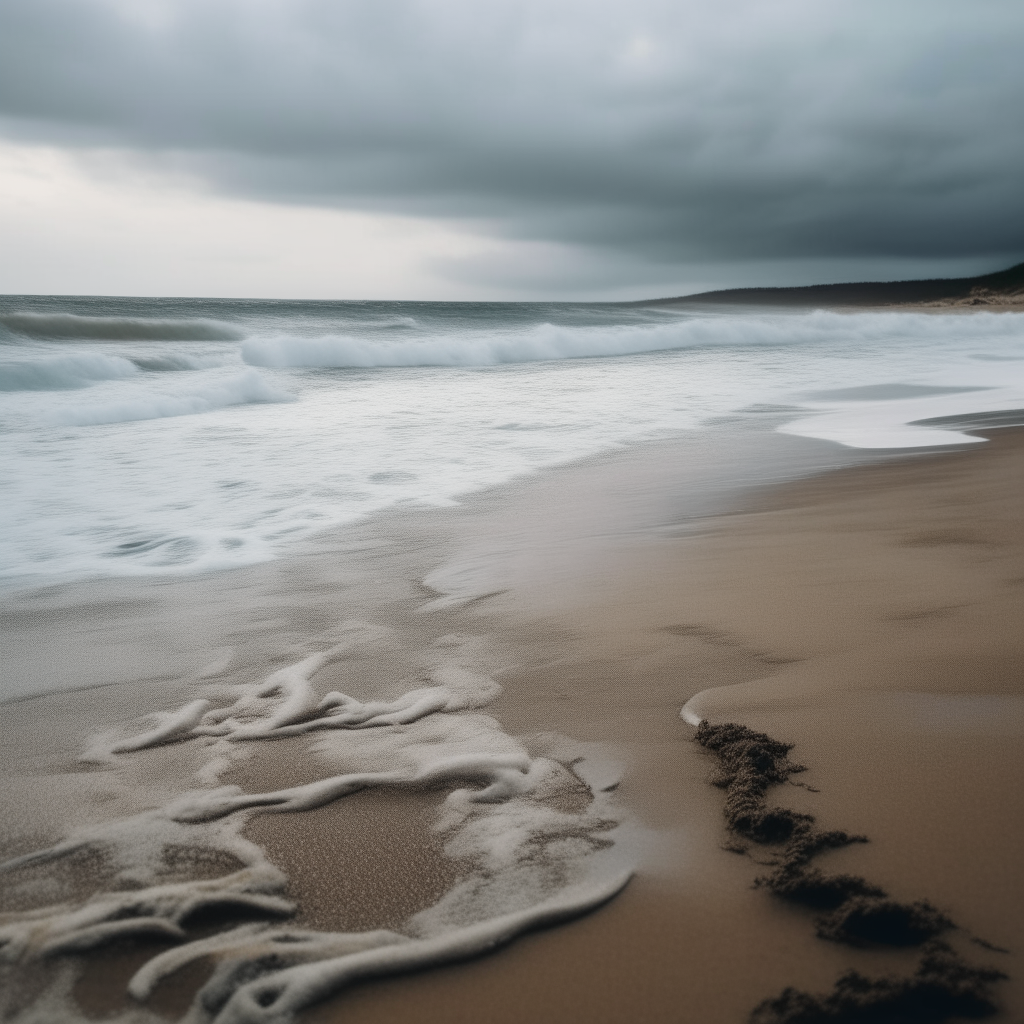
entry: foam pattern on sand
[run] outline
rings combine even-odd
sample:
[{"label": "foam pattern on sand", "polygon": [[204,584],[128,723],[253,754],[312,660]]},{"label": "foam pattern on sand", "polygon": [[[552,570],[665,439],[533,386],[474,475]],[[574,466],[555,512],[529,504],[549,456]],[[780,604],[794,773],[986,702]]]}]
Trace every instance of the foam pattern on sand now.
[{"label": "foam pattern on sand", "polygon": [[[183,925],[201,910],[232,907],[273,916],[290,916],[296,907],[279,895],[288,881],[282,872],[268,862],[259,848],[240,835],[238,820],[200,829],[186,829],[162,809],[84,829],[55,846],[15,858],[0,865],[0,875],[15,876],[20,869],[56,862],[88,847],[100,850],[120,868],[114,878],[117,889],[98,893],[79,903],[48,906],[25,912],[0,915],[0,962],[16,963],[57,954],[82,951],[133,936],[158,934],[180,940],[187,937]],[[160,884],[165,849],[189,845],[222,852],[239,861],[242,867],[220,878]]]},{"label": "foam pattern on sand", "polygon": [[[142,813],[80,829],[51,847],[27,853],[0,865],[0,875],[13,885],[27,872],[56,869],[73,856],[92,850],[114,869],[113,882],[84,899],[0,915],[0,963],[16,971],[31,962],[86,964],[89,950],[128,938],[162,940],[128,984],[128,992],[141,1006],[111,1020],[144,1020],[144,1004],[161,981],[197,959],[216,965],[184,1019],[195,1024],[248,1024],[290,1021],[303,1008],[362,978],[392,974],[479,955],[508,942],[523,931],[583,914],[617,894],[632,874],[621,844],[622,820],[607,786],[592,786],[576,757],[564,761],[532,754],[479,708],[500,693],[499,685],[469,664],[459,638],[445,638],[425,683],[389,700],[363,701],[333,690],[321,695],[315,676],[320,669],[382,639],[382,630],[354,623],[339,643],[273,672],[265,679],[232,687],[203,682],[206,694],[152,718],[140,732],[97,736],[83,758],[110,771],[127,770],[143,752],[170,745],[189,745],[200,766],[194,777],[202,784]],[[400,928],[347,932],[311,931],[258,920],[288,917],[298,908],[282,895],[288,879],[242,831],[254,814],[303,813],[366,789],[444,793],[433,827],[441,838],[445,855],[463,866],[463,873],[438,901],[410,917]],[[304,743],[308,766],[346,769],[297,786],[256,793],[220,784],[221,775],[241,761],[250,768],[268,742],[288,738]],[[218,877],[169,880],[167,854],[174,849],[203,850],[237,866]],[[10,1018],[28,1022],[44,1011],[72,1021],[82,1018],[68,995],[51,986],[43,1002]],[[192,919],[211,910],[258,919],[211,935],[189,931]]]}]

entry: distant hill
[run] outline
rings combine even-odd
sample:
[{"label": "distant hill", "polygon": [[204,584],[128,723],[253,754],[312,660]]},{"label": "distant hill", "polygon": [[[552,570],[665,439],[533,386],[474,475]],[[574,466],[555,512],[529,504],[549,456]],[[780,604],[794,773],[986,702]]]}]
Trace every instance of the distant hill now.
[{"label": "distant hill", "polygon": [[804,307],[866,307],[911,305],[1024,307],[1024,262],[1002,271],[977,277],[966,278],[832,284],[800,287],[752,288],[721,290],[674,298],[655,300],[646,304],[714,304]]}]

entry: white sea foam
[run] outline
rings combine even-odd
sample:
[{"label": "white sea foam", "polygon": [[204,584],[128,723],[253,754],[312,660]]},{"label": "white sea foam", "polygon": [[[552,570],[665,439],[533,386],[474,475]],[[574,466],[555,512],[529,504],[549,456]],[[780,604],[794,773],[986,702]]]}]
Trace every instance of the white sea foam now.
[{"label": "white sea foam", "polygon": [[84,387],[96,381],[125,379],[138,375],[139,367],[129,359],[97,353],[69,353],[59,355],[0,362],[0,392],[58,390]]},{"label": "white sea foam", "polygon": [[698,694],[683,706],[680,712],[680,717],[690,725],[696,728],[705,720],[696,708],[696,700],[700,695]]},{"label": "white sea foam", "polygon": [[158,716],[157,724],[149,731],[133,738],[119,742],[111,748],[111,753],[124,753],[169,742],[189,736],[210,707],[210,701],[201,698],[190,703],[175,712]]},{"label": "white sea foam", "polygon": [[[289,916],[295,905],[279,896],[288,881],[281,871],[268,862],[261,849],[240,834],[241,820],[229,819],[201,825],[181,824],[159,809],[81,827],[57,844],[0,863],[5,886],[17,889],[17,873],[45,865],[51,871],[67,857],[86,851],[102,854],[116,870],[113,888],[76,903],[63,903],[5,915],[0,922],[0,962],[16,963],[59,952],[84,949],[133,934],[136,927],[145,934],[159,927],[169,935],[184,938],[183,926],[191,916],[207,907],[231,905],[251,908],[271,916]],[[189,848],[225,853],[242,866],[220,878],[166,883],[166,850]]]},{"label": "white sea foam", "polygon": [[[618,894],[630,880],[630,871],[621,871],[608,877],[568,886],[532,906],[423,939],[400,941],[374,934],[375,947],[324,959],[294,963],[252,981],[253,965],[263,965],[269,960],[267,946],[257,946],[238,962],[222,964],[207,983],[199,997],[217,1008],[215,1015],[193,1010],[192,1022],[210,1021],[216,1024],[280,1024],[293,1019],[298,1012],[359,980],[401,973],[467,959],[496,950],[525,931],[564,922],[596,908]],[[222,1006],[218,1005],[221,996],[228,995]]]},{"label": "white sea foam", "polygon": [[[250,332],[246,340],[109,342],[91,352],[128,376],[89,380],[88,398],[75,392],[9,391],[0,405],[0,474],[4,511],[0,574],[10,587],[42,574],[75,577],[117,574],[198,572],[270,559],[321,528],[342,525],[391,506],[442,506],[520,475],[670,432],[717,429],[725,416],[776,425],[788,414],[792,432],[870,448],[946,444],[966,439],[933,423],[906,428],[911,421],[1024,403],[1018,393],[1024,359],[1024,317],[1019,314],[684,313],[612,307],[459,308],[381,304],[291,308],[242,304],[228,309]],[[7,338],[0,348],[7,364],[65,358],[64,342]],[[843,397],[843,391],[871,386],[875,404]],[[55,432],[54,427],[107,425],[107,429]],[[239,406],[228,416],[189,416]],[[265,367],[238,372],[244,357]],[[940,389],[977,388],[957,395]]]},{"label": "white sea foam", "polygon": [[44,418],[53,426],[87,426],[200,414],[221,408],[252,403],[273,403],[294,401],[294,397],[281,389],[274,387],[254,370],[248,370],[216,386],[212,386],[189,394],[169,395],[152,394],[141,398],[133,398],[52,410]]},{"label": "white sea foam", "polygon": [[[633,871],[621,843],[622,815],[605,786],[593,786],[579,764],[591,751],[576,751],[570,739],[548,744],[566,760],[533,755],[478,708],[501,689],[472,662],[473,644],[453,635],[438,640],[427,675],[432,683],[392,699],[361,702],[333,691],[320,697],[313,676],[327,663],[379,642],[384,631],[366,623],[342,623],[340,643],[272,673],[265,680],[235,687],[233,702],[211,709],[215,690],[157,718],[157,725],[133,736],[97,742],[116,770],[148,747],[177,741],[206,752],[207,768],[220,764],[226,747],[255,751],[259,742],[296,734],[294,727],[319,721],[330,726],[305,752],[311,765],[344,763],[355,770],[284,790],[251,794],[216,783],[220,768],[206,774],[207,788],[182,793],[157,809],[77,830],[58,844],[0,864],[4,876],[31,869],[57,870],[64,858],[88,849],[103,854],[119,868],[116,887],[75,904],[62,904],[6,915],[0,925],[0,957],[16,969],[34,959],[76,955],[124,938],[154,936],[182,944],[149,960],[128,983],[129,994],[145,1003],[159,980],[199,957],[211,957],[216,969],[197,995],[187,1019],[195,1024],[283,1024],[307,1006],[361,978],[419,969],[491,951],[530,928],[564,921],[594,908],[620,892]],[[253,813],[301,813],[369,787],[431,789],[446,792],[434,828],[443,837],[445,854],[464,866],[463,875],[436,904],[410,917],[399,930],[330,934],[255,923],[196,939],[188,932],[193,916],[212,907],[240,909],[255,917],[288,917],[296,908],[280,895],[287,880],[240,831]],[[166,852],[184,847],[230,853],[243,867],[216,879],[165,882]],[[54,990],[40,1006],[68,1021],[78,1020],[77,1011]],[[557,809],[583,794],[587,796],[578,812]],[[444,700],[422,701],[429,690]]]},{"label": "white sea foam", "polygon": [[[902,397],[899,392],[893,392],[897,397],[875,401],[816,401],[807,404],[815,412],[810,416],[802,416],[780,427],[781,432],[833,441],[850,447],[873,449],[918,448],[944,445],[983,443],[985,439],[966,432],[955,424],[956,419],[983,420],[986,414],[1022,410],[1020,419],[1024,422],[1024,365],[1000,374],[1004,386],[962,390],[938,389],[938,393],[927,394],[928,388],[920,388],[924,393],[914,397]],[[954,423],[942,424],[946,418]]]}]

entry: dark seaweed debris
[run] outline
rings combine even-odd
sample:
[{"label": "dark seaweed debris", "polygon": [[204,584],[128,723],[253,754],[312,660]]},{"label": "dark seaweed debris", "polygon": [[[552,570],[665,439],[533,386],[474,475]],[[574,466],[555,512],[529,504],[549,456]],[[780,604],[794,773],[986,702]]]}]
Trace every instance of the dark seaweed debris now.
[{"label": "dark seaweed debris", "polygon": [[954,923],[925,900],[906,904],[875,895],[850,897],[832,913],[818,921],[817,932],[819,937],[856,945],[879,944],[897,946],[916,946],[941,933],[955,927]]},{"label": "dark seaweed debris", "polygon": [[988,993],[989,984],[1006,977],[1002,972],[969,966],[943,943],[934,943],[926,952],[915,973],[911,977],[870,979],[855,971],[844,973],[828,996],[813,996],[789,987],[780,996],[766,1000],[753,1011],[750,1024],[886,1024],[940,1024],[951,1016],[974,1019],[990,1016],[995,1010]]},{"label": "dark seaweed debris", "polygon": [[[824,873],[809,863],[823,851],[867,841],[866,837],[816,828],[814,816],[767,805],[767,792],[806,768],[788,759],[791,746],[732,722],[714,727],[702,721],[695,740],[718,757],[721,771],[713,783],[726,790],[725,815],[729,831],[747,841],[779,848],[772,872],[756,879],[755,885],[782,899],[826,913],[817,919],[818,937],[854,946],[923,947],[923,957],[911,977],[870,979],[852,970],[840,978],[828,996],[816,996],[791,988],[757,1006],[751,1024],[936,1024],[951,1017],[984,1017],[997,1011],[988,987],[1005,976],[1002,972],[972,966],[936,937],[955,928],[954,922],[926,901],[901,903],[860,876]],[[739,843],[729,847],[739,852]]]}]

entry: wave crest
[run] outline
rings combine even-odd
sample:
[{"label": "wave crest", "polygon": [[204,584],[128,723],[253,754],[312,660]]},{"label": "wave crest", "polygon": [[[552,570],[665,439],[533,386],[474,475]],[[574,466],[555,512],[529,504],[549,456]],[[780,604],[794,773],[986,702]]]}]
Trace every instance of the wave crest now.
[{"label": "wave crest", "polygon": [[198,357],[180,354],[166,354],[147,356],[132,356],[131,361],[140,369],[152,372],[173,372],[201,370],[223,366],[223,360],[213,357]]},{"label": "wave crest", "polygon": [[892,313],[845,314],[821,311],[768,316],[742,315],[694,317],[651,326],[567,327],[545,323],[520,332],[423,336],[395,341],[367,340],[349,335],[249,337],[241,345],[242,358],[250,365],[278,368],[322,367],[353,368],[434,366],[478,366],[580,358],[625,356],[669,350],[768,347],[844,343],[853,346],[874,345],[926,338],[941,341],[965,336],[1001,338],[1022,336],[1024,317],[1014,314],[978,314],[972,317],[939,318],[925,314]]},{"label": "wave crest", "polygon": [[242,358],[250,365],[278,368],[319,367],[356,368],[432,366],[480,366],[588,357],[621,355],[678,347],[687,344],[674,332],[658,334],[658,330],[582,330],[542,324],[526,332],[505,335],[439,336],[388,342],[372,341],[345,335],[314,337],[281,336],[266,338],[248,338],[241,345]]},{"label": "wave crest", "polygon": [[94,381],[123,379],[138,374],[138,367],[128,359],[96,353],[80,353],[0,364],[0,392],[73,389],[86,386]]},{"label": "wave crest", "polygon": [[99,317],[70,314],[15,313],[0,316],[0,323],[10,331],[30,337],[57,339],[223,341],[239,340],[245,336],[245,332],[230,324],[206,319],[159,319],[120,317]]},{"label": "wave crest", "polygon": [[157,395],[69,408],[53,412],[46,418],[49,424],[55,426],[87,426],[197,414],[235,405],[294,401],[293,396],[271,385],[255,371],[250,369],[218,386],[207,388],[189,395],[170,396]]}]

